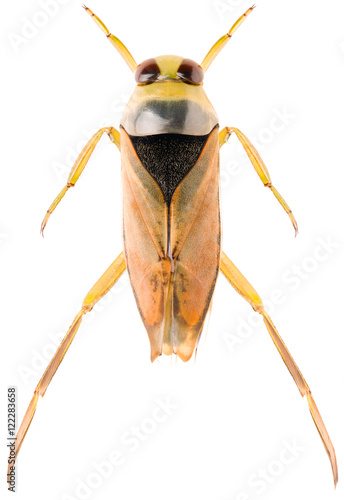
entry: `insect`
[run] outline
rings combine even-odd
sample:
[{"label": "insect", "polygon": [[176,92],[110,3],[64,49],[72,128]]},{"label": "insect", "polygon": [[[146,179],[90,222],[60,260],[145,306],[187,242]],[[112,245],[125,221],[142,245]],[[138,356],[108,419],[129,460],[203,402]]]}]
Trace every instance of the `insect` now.
[{"label": "insect", "polygon": [[88,293],[79,311],[37,386],[17,434],[15,450],[18,454],[35,412],[39,397],[44,395],[54,375],[76,334],[83,318],[114,285],[127,268],[139,312],[149,337],[152,363],[158,356],[175,354],[185,362],[190,359],[197,346],[210,305],[220,270],[237,292],[262,316],[267,329],[302,396],[306,396],[311,414],[330,459],[335,486],[338,480],[335,450],[310,391],[309,387],[266,311],[259,295],[222,250],[219,201],[219,150],[234,133],[238,138],[263,184],[270,189],[289,217],[297,234],[297,223],[288,205],[272,184],[267,168],[256,149],[241,131],[233,127],[219,129],[218,116],[203,90],[203,78],[210,65],[254,7],[249,8],[234,24],[229,31],[214,44],[200,64],[180,56],[161,56],[149,59],[137,64],[132,55],[120,40],[110,33],[102,21],[85,5],[85,10],[94,20],[134,73],[137,85],[123,113],[118,130],[111,126],[100,129],[87,143],[76,160],[65,186],[48,209],[41,226],[42,234],[50,216],[69,189],[75,185],[101,137],[106,133],[121,153],[123,196],[123,226],[124,250],[114,261]]}]

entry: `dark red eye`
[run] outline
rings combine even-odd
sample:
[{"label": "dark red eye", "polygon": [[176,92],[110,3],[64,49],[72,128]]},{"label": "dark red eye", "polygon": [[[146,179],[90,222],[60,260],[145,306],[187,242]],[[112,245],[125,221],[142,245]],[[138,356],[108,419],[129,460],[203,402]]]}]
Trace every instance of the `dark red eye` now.
[{"label": "dark red eye", "polygon": [[152,82],[156,80],[160,74],[159,68],[153,57],[143,62],[137,66],[134,73],[135,79],[137,83],[147,83]]},{"label": "dark red eye", "polygon": [[197,63],[190,59],[183,59],[183,60],[177,72],[177,75],[184,80],[191,83],[199,84],[203,81],[204,75],[203,69]]}]

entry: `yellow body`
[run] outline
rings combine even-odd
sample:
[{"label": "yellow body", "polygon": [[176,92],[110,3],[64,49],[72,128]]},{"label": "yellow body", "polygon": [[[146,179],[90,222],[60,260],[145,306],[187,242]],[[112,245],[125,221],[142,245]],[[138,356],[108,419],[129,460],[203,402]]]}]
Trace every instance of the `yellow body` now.
[{"label": "yellow body", "polygon": [[[154,61],[149,60],[147,66],[158,65],[159,75],[153,83],[137,85],[124,111],[121,121],[121,154],[123,189],[123,204],[124,246],[126,263],[138,308],[150,339],[152,362],[162,353],[168,355],[175,353],[185,362],[191,357],[208,311],[219,269],[221,232],[219,209],[219,161],[218,118],[201,85],[187,83],[178,77],[178,70],[183,61],[182,56],[157,56]],[[163,181],[174,175],[173,171],[183,167],[173,155],[173,149],[182,137],[206,136],[206,141],[196,162],[175,188],[171,200],[167,200],[156,179],[147,171],[133,145],[131,137],[147,137],[152,135],[166,139],[173,138],[167,152],[174,160],[165,172]]]},{"label": "yellow body", "polygon": [[[122,116],[120,132],[111,126],[100,129],[83,148],[72,169],[66,185],[50,206],[42,222],[42,234],[50,216],[69,189],[76,184],[101,136],[106,133],[121,152],[124,199],[124,251],[114,261],[87,294],[81,308],[40,380],[16,436],[15,451],[17,456],[34,415],[39,397],[44,395],[56,371],[75,336],[84,316],[114,285],[127,267],[137,304],[150,339],[152,361],[161,354],[176,354],[185,362],[191,357],[200,334],[211,299],[219,269],[235,289],[263,318],[266,328],[295,382],[302,396],[306,396],[311,414],[331,462],[335,486],[338,480],[338,473],[335,450],[307,383],[267,313],[260,296],[220,248],[219,185],[219,171],[218,150],[234,133],[240,141],[264,186],[270,189],[288,215],[297,234],[297,225],[290,208],[272,184],[268,170],[254,146],[241,131],[233,127],[226,127],[219,132],[217,115],[205,94],[202,85],[204,72],[254,7],[250,8],[237,20],[229,31],[214,44],[200,65],[191,60],[176,56],[163,56],[148,60],[138,65],[124,44],[108,30],[104,24],[91,10],[84,6],[85,10],[95,21],[135,74],[135,78],[138,84]],[[154,149],[160,140],[163,145],[162,151]],[[161,172],[160,166],[167,162],[167,168]],[[160,152],[159,161],[151,154]],[[179,161],[172,155],[178,149]]]}]

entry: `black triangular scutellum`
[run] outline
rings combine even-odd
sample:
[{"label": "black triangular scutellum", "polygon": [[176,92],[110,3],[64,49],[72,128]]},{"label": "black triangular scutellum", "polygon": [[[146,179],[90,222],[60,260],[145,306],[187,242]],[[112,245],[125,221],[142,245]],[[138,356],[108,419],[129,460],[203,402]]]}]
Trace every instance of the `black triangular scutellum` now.
[{"label": "black triangular scutellum", "polygon": [[210,134],[200,136],[177,134],[162,134],[143,136],[133,136],[129,135],[131,141],[139,158],[143,165],[156,181],[162,190],[166,202],[169,206],[173,195],[178,185],[191,169],[197,161]]}]

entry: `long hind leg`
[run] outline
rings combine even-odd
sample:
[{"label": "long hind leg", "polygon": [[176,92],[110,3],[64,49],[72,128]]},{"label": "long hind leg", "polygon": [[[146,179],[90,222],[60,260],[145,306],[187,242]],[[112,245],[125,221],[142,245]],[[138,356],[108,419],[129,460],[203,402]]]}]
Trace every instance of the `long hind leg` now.
[{"label": "long hind leg", "polygon": [[16,436],[15,443],[15,459],[17,457],[28,429],[34,416],[39,396],[43,397],[55,373],[63,359],[75,336],[81,323],[83,315],[91,311],[94,306],[114,285],[125,270],[125,261],[123,251],[110,266],[87,294],[84,300],[81,308],[75,318],[52,359],[40,380],[35,390],[32,398]]},{"label": "long hind leg", "polygon": [[283,360],[294,380],[302,396],[306,396],[311,414],[324,445],[330,460],[334,479],[335,486],[338,481],[338,471],[335,451],[327,430],[312,396],[311,391],[308,385],[273,323],[271,319],[264,309],[263,302],[255,290],[226,255],[223,251],[222,253],[220,269],[229,282],[242,297],[247,300],[256,312],[262,315],[266,327],[271,337]]}]

